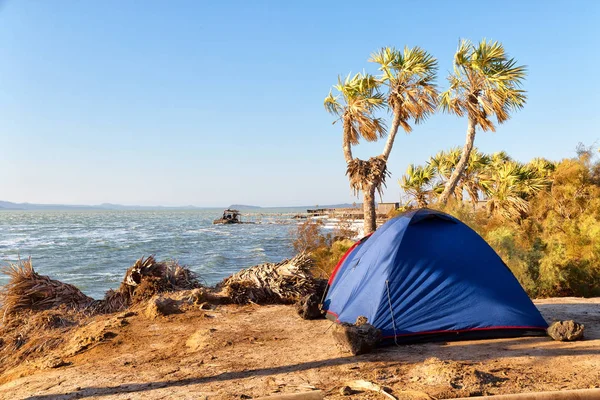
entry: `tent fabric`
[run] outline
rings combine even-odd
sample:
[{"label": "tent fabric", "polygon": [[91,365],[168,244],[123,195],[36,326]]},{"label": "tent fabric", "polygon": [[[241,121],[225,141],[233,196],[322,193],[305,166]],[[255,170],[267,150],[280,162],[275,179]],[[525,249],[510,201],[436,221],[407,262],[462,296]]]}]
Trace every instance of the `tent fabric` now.
[{"label": "tent fabric", "polygon": [[384,338],[412,340],[444,334],[458,335],[468,333],[469,337],[510,336],[525,334],[545,333],[547,324],[507,266],[489,245],[475,232],[456,218],[438,211],[421,209],[406,213],[387,222],[366,240],[360,240],[344,257],[329,280],[330,287],[323,305],[329,317],[338,322],[354,323],[358,316],[365,316],[371,324],[380,329]]}]

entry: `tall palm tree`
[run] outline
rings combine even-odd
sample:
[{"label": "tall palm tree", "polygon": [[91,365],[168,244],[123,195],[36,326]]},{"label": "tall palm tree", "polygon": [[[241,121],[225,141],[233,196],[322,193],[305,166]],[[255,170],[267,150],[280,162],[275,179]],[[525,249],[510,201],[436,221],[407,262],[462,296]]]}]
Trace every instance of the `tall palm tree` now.
[{"label": "tall palm tree", "polygon": [[353,159],[351,146],[358,144],[361,137],[368,141],[375,141],[386,135],[386,127],[384,122],[381,118],[377,118],[372,114],[385,106],[385,99],[379,91],[380,82],[372,75],[359,73],[352,77],[348,75],[344,81],[338,76],[338,84],[334,86],[339,94],[334,96],[331,90],[323,103],[328,112],[339,117],[334,123],[341,119],[343,130],[343,137],[342,146],[345,159],[348,165]]},{"label": "tall palm tree", "polygon": [[403,52],[392,47],[385,47],[371,55],[370,61],[380,65],[379,69],[382,73],[381,82],[388,87],[387,99],[388,105],[393,115],[392,125],[382,154],[387,161],[400,125],[407,134],[412,131],[410,120],[417,124],[423,121],[434,112],[439,100],[437,88],[435,81],[437,74],[437,60],[424,50],[418,47],[409,48],[405,47]]},{"label": "tall palm tree", "polygon": [[435,176],[435,172],[431,166],[415,166],[414,164],[410,164],[407,169],[406,174],[400,179],[399,183],[406,193],[414,198],[418,207],[426,207],[428,203],[428,199],[432,194],[432,189],[431,185]]},{"label": "tall palm tree", "polygon": [[[348,77],[343,83],[340,79],[335,88],[339,94],[335,96],[331,93],[326,97],[324,105],[327,111],[337,116],[343,122],[343,151],[351,187],[356,192],[363,191],[364,234],[372,233],[376,228],[375,191],[381,192],[387,176],[387,161],[391,152],[397,132],[401,125],[406,132],[413,130],[409,122],[419,123],[435,110],[437,104],[438,96],[434,81],[437,69],[437,61],[422,49],[415,47],[411,49],[405,48],[403,52],[392,48],[384,48],[371,56],[371,61],[379,63],[382,76],[377,78],[367,74],[358,74],[352,78]],[[367,161],[353,158],[351,147],[358,144],[360,138],[373,142],[386,135],[385,123],[374,116],[376,111],[384,106],[388,106],[393,116],[392,124],[382,154],[372,157]],[[380,86],[388,87],[386,97],[380,91]]]},{"label": "tall palm tree", "polygon": [[467,164],[474,143],[477,126],[484,131],[495,131],[495,126],[491,119],[494,115],[498,124],[502,124],[510,117],[510,113],[523,107],[526,101],[526,95],[521,86],[526,74],[526,66],[518,66],[516,60],[508,57],[501,43],[484,40],[478,44],[474,44],[467,40],[462,40],[455,55],[454,62],[454,73],[449,76],[450,88],[441,95],[441,106],[445,112],[453,113],[460,117],[466,115],[468,119],[468,124],[466,140],[459,163],[448,181],[440,198],[440,203],[445,204],[455,188]]}]

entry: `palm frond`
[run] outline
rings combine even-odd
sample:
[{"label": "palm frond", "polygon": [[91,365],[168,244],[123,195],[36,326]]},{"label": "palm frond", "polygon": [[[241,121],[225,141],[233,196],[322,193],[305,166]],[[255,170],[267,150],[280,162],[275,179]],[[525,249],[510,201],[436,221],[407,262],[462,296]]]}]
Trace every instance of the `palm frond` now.
[{"label": "palm frond", "polygon": [[324,106],[329,113],[341,117],[344,127],[344,134],[348,139],[351,145],[357,145],[362,137],[368,141],[374,141],[386,135],[388,131],[383,120],[374,116],[375,112],[385,107],[386,100],[379,90],[381,83],[379,79],[372,75],[363,73],[353,75],[349,74],[343,79],[340,75],[338,79],[338,84],[334,86],[339,95],[334,95],[331,91],[324,101]]},{"label": "palm frond", "polygon": [[510,118],[511,113],[520,109],[525,105],[527,99],[525,91],[521,88],[527,72],[526,66],[518,65],[515,59],[508,56],[502,44],[498,42],[484,39],[476,45],[467,40],[461,40],[455,54],[454,65],[454,73],[448,77],[450,88],[440,96],[440,103],[443,111],[461,116],[466,114],[484,131],[495,131],[495,125],[491,119],[494,115],[497,123],[501,124]]},{"label": "palm frond", "polygon": [[420,123],[435,111],[439,101],[439,96],[435,82],[437,70],[437,60],[424,50],[418,47],[410,48],[406,47],[402,51],[392,47],[385,47],[372,54],[368,61],[378,63],[383,74],[381,82],[388,87],[388,95],[387,102],[394,114],[395,120],[408,134],[412,129],[410,122]]}]

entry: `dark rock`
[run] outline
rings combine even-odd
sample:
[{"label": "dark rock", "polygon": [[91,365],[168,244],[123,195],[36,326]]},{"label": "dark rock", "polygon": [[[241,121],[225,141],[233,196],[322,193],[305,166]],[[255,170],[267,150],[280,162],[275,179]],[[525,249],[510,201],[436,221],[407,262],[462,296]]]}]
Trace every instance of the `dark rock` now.
[{"label": "dark rock", "polygon": [[353,394],[355,392],[348,386],[344,386],[340,388],[340,394],[344,396],[348,396]]},{"label": "dark rock", "polygon": [[572,320],[566,321],[558,321],[553,323],[547,330],[548,335],[555,340],[560,341],[571,341],[582,340],[584,331],[584,325],[576,322]]},{"label": "dark rock", "polygon": [[307,320],[319,319],[324,317],[324,313],[320,307],[320,297],[315,293],[306,295],[295,304],[296,310],[300,317]]},{"label": "dark rock", "polygon": [[172,299],[166,298],[156,298],[149,301],[145,313],[148,318],[156,318],[156,317],[169,315],[181,312],[178,306],[178,302]]},{"label": "dark rock", "polygon": [[350,351],[354,355],[369,353],[374,349],[381,339],[381,331],[368,323],[366,318],[362,316],[357,318],[357,322],[353,325],[345,323],[335,325],[332,333],[334,340],[343,347]]}]

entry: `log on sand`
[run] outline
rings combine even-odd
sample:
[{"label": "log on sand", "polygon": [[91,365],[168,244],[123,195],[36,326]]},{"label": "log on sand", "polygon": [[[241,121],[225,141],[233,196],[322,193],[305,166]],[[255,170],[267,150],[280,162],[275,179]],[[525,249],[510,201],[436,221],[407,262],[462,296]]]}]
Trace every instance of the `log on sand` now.
[{"label": "log on sand", "polygon": [[324,399],[324,395],[322,391],[318,390],[316,391],[304,392],[300,393],[284,394],[280,394],[263,397],[256,398],[253,400],[319,400]]}]

